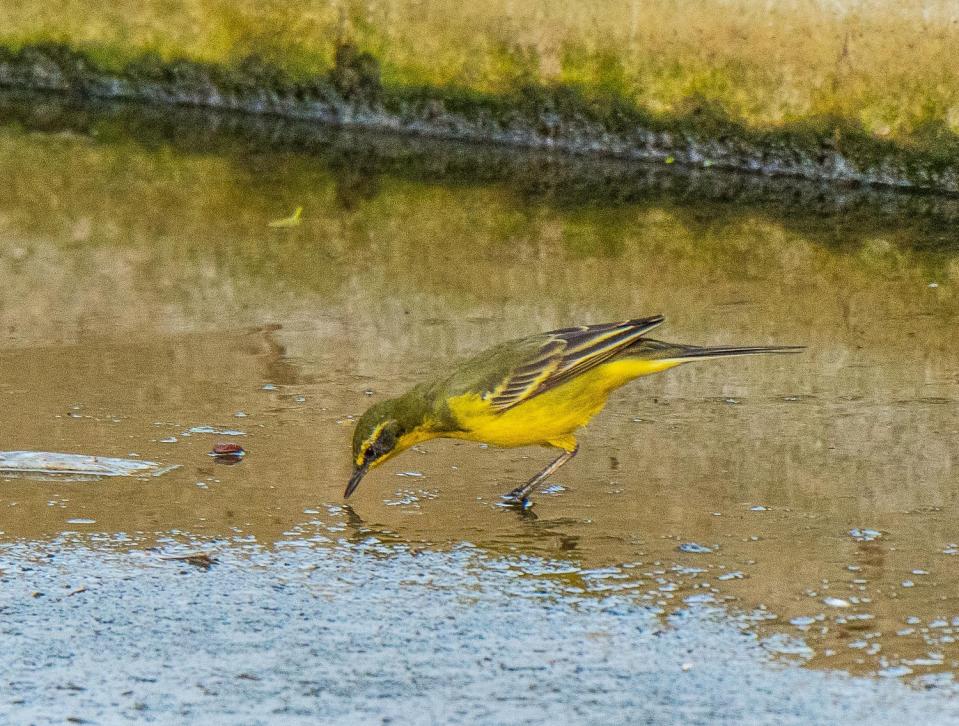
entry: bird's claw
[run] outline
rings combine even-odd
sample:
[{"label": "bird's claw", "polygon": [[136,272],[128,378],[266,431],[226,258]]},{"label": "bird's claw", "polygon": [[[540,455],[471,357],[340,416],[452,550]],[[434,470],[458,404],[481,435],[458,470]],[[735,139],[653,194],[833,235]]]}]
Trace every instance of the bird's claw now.
[{"label": "bird's claw", "polygon": [[532,500],[527,496],[523,494],[515,492],[511,492],[501,496],[502,501],[500,506],[517,509],[521,511],[529,510],[533,505]]}]

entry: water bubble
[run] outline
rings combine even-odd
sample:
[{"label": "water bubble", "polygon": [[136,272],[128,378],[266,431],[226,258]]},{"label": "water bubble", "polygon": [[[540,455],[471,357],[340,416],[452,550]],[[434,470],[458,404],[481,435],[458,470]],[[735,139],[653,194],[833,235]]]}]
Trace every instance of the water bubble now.
[{"label": "water bubble", "polygon": [[886,667],[876,672],[879,677],[892,678],[899,678],[911,674],[913,670],[907,666],[900,664]]},{"label": "water bubble", "polygon": [[846,608],[851,607],[851,603],[847,600],[841,598],[835,597],[829,597],[823,598],[822,603],[830,607],[841,608]]},{"label": "water bubble", "polygon": [[721,581],[726,581],[736,579],[744,579],[745,576],[743,572],[739,571],[733,571],[718,576],[717,579]]},{"label": "water bubble", "polygon": [[714,549],[707,546],[692,542],[689,542],[678,545],[677,550],[688,553],[704,554],[713,553]]}]

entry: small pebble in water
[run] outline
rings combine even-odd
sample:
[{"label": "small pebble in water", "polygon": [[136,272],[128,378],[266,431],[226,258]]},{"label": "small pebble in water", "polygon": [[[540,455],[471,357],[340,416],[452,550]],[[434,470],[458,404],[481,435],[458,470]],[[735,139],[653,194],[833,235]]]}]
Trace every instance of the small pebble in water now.
[{"label": "small pebble in water", "polygon": [[245,454],[243,447],[238,444],[230,442],[223,442],[214,444],[212,451],[213,455],[226,455],[237,456]]},{"label": "small pebble in water", "polygon": [[208,454],[218,462],[226,464],[235,464],[240,462],[247,452],[238,444],[227,442],[221,442],[215,444],[212,451]]}]

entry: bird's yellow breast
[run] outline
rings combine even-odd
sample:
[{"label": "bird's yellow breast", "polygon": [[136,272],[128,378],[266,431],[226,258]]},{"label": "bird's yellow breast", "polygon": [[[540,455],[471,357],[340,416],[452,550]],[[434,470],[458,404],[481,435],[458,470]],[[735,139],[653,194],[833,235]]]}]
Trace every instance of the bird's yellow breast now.
[{"label": "bird's yellow breast", "polygon": [[452,398],[448,402],[451,412],[464,430],[455,437],[484,442],[499,446],[510,447],[538,444],[549,444],[569,449],[576,445],[571,433],[586,424],[603,409],[611,391],[636,378],[665,370],[678,365],[680,361],[658,361],[624,358],[600,365],[548,391],[521,402],[503,412],[497,412],[479,393],[470,393]]}]

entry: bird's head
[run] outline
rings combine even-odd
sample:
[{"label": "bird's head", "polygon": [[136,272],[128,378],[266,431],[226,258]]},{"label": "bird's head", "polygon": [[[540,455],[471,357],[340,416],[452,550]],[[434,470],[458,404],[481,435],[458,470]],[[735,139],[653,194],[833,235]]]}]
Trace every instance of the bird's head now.
[{"label": "bird's head", "polygon": [[360,417],[354,429],[352,450],[353,454],[353,472],[346,488],[344,496],[348,498],[357,487],[365,474],[372,469],[409,447],[403,440],[406,431],[397,418],[393,400],[378,403],[371,407]]}]

